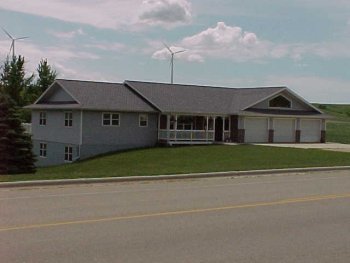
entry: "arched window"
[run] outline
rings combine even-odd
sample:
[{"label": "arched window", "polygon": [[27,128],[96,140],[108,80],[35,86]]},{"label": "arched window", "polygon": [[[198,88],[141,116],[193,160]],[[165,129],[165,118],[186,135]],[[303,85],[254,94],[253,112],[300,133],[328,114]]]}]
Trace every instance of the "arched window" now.
[{"label": "arched window", "polygon": [[274,98],[269,101],[269,107],[274,108],[291,108],[291,101],[284,97],[284,96],[281,95]]}]

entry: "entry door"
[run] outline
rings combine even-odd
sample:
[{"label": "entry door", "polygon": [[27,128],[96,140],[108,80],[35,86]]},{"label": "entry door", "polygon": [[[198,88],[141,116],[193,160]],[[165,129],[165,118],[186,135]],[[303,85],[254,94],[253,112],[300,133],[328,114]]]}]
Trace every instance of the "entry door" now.
[{"label": "entry door", "polygon": [[223,141],[223,121],[222,117],[217,117],[215,121],[215,141],[219,141],[219,142]]}]

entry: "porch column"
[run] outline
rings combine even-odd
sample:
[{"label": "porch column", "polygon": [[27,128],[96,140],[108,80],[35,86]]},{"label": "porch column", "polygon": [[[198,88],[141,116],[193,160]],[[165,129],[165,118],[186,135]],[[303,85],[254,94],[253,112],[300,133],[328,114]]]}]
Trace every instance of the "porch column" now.
[{"label": "porch column", "polygon": [[176,113],[175,118],[174,129],[175,135],[174,133],[175,140],[176,142],[177,138],[177,117],[178,117]]},{"label": "porch column", "polygon": [[208,130],[209,122],[209,118],[210,117],[206,116],[206,142],[208,142]]},{"label": "porch column", "polygon": [[171,115],[167,114],[167,140],[169,143],[170,135],[170,116]]},{"label": "porch column", "polygon": [[213,117],[213,130],[214,128],[213,140],[215,143],[215,131],[216,133],[215,125],[216,121],[216,117],[217,116]]}]

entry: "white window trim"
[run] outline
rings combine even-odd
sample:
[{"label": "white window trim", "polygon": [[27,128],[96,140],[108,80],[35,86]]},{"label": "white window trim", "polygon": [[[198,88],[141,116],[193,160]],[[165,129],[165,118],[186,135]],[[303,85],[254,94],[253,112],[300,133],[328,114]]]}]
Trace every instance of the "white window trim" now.
[{"label": "white window trim", "polygon": [[[101,116],[102,117],[101,119],[101,123],[103,127],[120,127],[121,121],[121,114],[118,112],[103,112]],[[110,114],[110,125],[106,125],[103,123],[104,119],[104,114]],[[112,125],[112,114],[118,114],[119,118],[118,116],[118,125]]]},{"label": "white window trim", "polygon": [[[268,108],[273,109],[292,109],[293,107],[293,105],[292,100],[289,99],[283,95],[279,94],[280,95],[275,96],[268,101]],[[270,101],[271,101],[276,98],[279,97],[280,97],[280,96],[284,98],[290,102],[290,107],[271,107],[270,105]]]},{"label": "white window trim", "polygon": [[[149,122],[148,114],[139,114],[139,127],[143,128],[147,128],[148,126],[148,120]],[[142,126],[144,125],[141,125],[141,117],[146,117],[146,125]]]},{"label": "white window trim", "polygon": [[[73,116],[73,112],[71,111],[65,111],[64,113],[64,127],[68,128],[72,128],[73,126],[73,118],[74,120]],[[68,120],[70,119],[66,119],[66,114],[69,113],[70,113],[72,118],[71,119],[72,125],[70,126],[65,125],[66,124],[66,120],[70,121]]]},{"label": "white window trim", "polygon": [[[47,124],[47,112],[45,111],[40,111],[39,114],[39,126],[46,126]],[[41,115],[42,113],[45,114],[45,118],[41,118]],[[41,124],[41,120],[45,120],[45,124]]]},{"label": "white window trim", "polygon": [[[64,162],[68,163],[72,163],[73,161],[73,156],[74,150],[73,152],[73,146],[71,145],[66,145],[64,148]],[[72,159],[71,157],[72,160],[66,160],[65,156],[66,158],[66,148],[69,147],[72,149],[72,151],[71,155]]]},{"label": "white window trim", "polygon": [[[40,142],[39,145],[39,157],[42,158],[47,158],[47,143],[43,142]],[[45,156],[41,155],[42,151],[41,145],[45,145]]]}]

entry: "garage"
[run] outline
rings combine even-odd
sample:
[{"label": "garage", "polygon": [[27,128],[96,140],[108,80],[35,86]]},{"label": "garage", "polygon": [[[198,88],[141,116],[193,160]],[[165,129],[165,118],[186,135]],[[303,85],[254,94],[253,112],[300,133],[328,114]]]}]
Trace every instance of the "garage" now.
[{"label": "garage", "polygon": [[248,117],[249,118],[245,118],[245,142],[248,143],[263,143],[268,142],[268,118]]},{"label": "garage", "polygon": [[307,142],[316,143],[321,141],[321,122],[322,121],[313,119],[313,120],[302,119],[300,122],[300,129],[301,133],[300,140],[302,142]]},{"label": "garage", "polygon": [[274,127],[274,142],[281,143],[295,142],[296,119],[289,119],[285,118],[283,119],[274,119],[273,123]]}]

